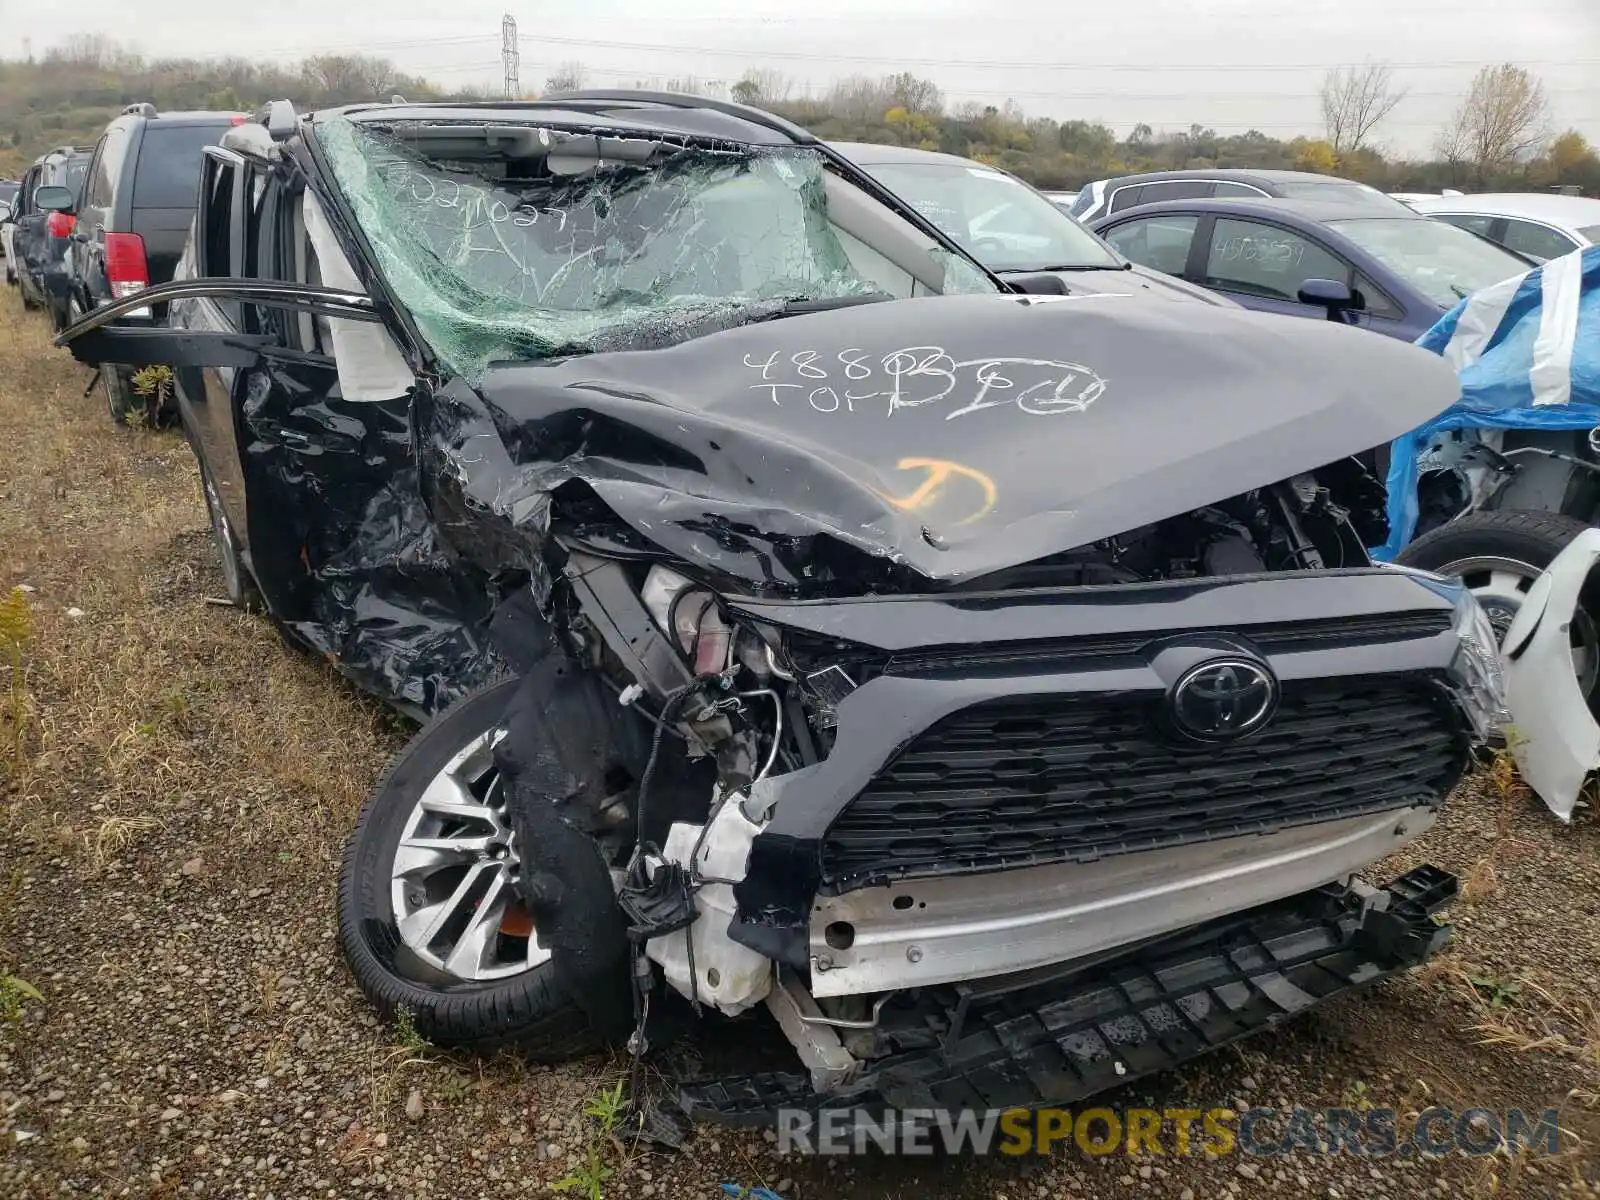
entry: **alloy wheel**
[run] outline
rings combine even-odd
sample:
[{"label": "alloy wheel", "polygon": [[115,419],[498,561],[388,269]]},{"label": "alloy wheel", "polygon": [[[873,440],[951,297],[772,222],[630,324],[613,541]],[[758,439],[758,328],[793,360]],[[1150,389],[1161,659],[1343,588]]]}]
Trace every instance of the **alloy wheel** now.
[{"label": "alloy wheel", "polygon": [[541,944],[517,890],[520,862],[506,810],[505,793],[491,754],[505,731],[491,729],[470,741],[423,790],[403,828],[391,869],[391,899],[396,926],[403,942],[419,959],[447,975],[468,982],[488,982],[513,976],[549,961],[550,951]]}]

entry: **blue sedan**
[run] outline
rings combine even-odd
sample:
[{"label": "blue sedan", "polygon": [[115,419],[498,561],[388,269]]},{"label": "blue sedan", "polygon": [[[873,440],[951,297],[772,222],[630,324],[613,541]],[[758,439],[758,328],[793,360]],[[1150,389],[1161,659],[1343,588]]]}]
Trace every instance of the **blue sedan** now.
[{"label": "blue sedan", "polygon": [[1464,229],[1417,214],[1400,213],[1392,206],[1291,199],[1211,199],[1159,202],[1128,209],[1092,223],[1091,228],[1128,260],[1222,293],[1251,309],[1322,319],[1334,318],[1393,337],[1414,340],[1463,297],[1529,269],[1531,262]]}]

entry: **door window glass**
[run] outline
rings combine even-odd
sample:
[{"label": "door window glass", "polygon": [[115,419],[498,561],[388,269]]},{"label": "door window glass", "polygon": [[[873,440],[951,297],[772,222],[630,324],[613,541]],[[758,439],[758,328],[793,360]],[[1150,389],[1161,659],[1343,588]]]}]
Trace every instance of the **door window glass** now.
[{"label": "door window glass", "polygon": [[1175,276],[1183,276],[1199,218],[1193,215],[1164,215],[1129,221],[1107,232],[1104,238],[1124,257],[1143,266]]},{"label": "door window glass", "polygon": [[1219,217],[1215,222],[1208,250],[1205,285],[1257,297],[1296,302],[1301,285],[1312,278],[1351,282],[1351,269],[1345,262],[1312,241],[1283,227]]}]

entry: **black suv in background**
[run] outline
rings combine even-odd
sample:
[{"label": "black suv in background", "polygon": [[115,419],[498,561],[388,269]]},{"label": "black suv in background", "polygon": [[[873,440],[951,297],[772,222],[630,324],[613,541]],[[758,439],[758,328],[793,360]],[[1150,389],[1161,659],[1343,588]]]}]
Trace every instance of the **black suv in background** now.
[{"label": "black suv in background", "polygon": [[[109,124],[97,143],[77,208],[71,248],[71,304],[77,316],[111,300],[126,298],[144,288],[170,280],[182,254],[194,216],[203,148],[216,145],[227,130],[246,121],[246,114],[206,111],[159,113],[151,103],[133,104]],[[130,388],[127,370],[101,363],[100,376],[112,417],[120,422],[139,405]],[[136,320],[161,321],[165,316],[163,304],[142,312]]]},{"label": "black suv in background", "polygon": [[75,221],[70,213],[41,210],[35,201],[38,187],[63,186],[74,196],[79,194],[92,151],[63,145],[42,155],[25,173],[22,186],[14,201],[9,242],[10,268],[25,308],[47,308],[58,332],[68,323],[69,278],[67,249]]}]

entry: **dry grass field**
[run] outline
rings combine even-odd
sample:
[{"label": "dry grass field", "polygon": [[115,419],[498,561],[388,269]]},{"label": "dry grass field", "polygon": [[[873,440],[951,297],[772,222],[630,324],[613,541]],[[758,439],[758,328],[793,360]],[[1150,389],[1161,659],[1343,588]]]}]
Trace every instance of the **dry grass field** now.
[{"label": "dry grass field", "polygon": [[1111,1105],[1428,1107],[1561,1107],[1562,1153],[1433,1159],[1089,1157],[1070,1150],[1045,1159],[821,1161],[779,1156],[762,1136],[707,1128],[680,1154],[625,1152],[600,1135],[584,1107],[622,1076],[621,1063],[601,1058],[553,1069],[442,1054],[372,1019],[335,947],[334,875],[341,842],[365,793],[408,732],[404,724],[283,641],[267,621],[207,601],[222,591],[191,454],[179,436],[113,428],[79,366],[49,346],[44,322],[22,312],[14,292],[0,297],[0,598],[10,596],[0,626],[0,1196],[453,1197],[544,1195],[594,1157],[611,1172],[593,1195],[708,1200],[726,1183],[772,1186],[787,1200],[1290,1197],[1600,1196],[1600,833],[1591,814],[1563,829],[1506,776],[1486,775],[1462,790],[1417,853],[1461,874],[1467,885],[1450,951],[1432,966],[1275,1033],[1106,1098]]}]

